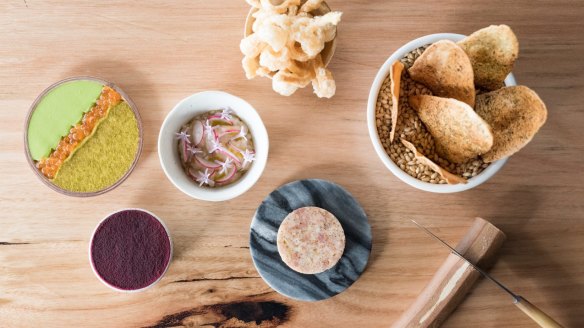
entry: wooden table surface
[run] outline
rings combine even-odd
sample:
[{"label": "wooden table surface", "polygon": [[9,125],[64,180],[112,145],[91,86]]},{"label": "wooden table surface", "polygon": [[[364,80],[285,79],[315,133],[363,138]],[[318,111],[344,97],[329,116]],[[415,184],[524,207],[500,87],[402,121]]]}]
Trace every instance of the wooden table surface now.
[{"label": "wooden table surface", "polygon": [[[584,327],[584,147],[582,129],[584,122],[584,1],[517,1],[328,1],[333,9],[343,11],[336,54],[330,66],[337,81],[337,95],[328,101],[316,98],[308,88],[288,98],[274,94],[267,79],[246,80],[240,64],[239,44],[248,7],[244,1],[68,1],[4,0],[0,6],[0,327],[155,327],[197,326],[222,320],[222,316],[248,321],[248,325],[299,327],[388,327],[420,292],[448,253],[407,221],[413,217],[455,245],[476,216],[484,217],[500,227],[508,237],[492,273],[568,327]],[[442,195],[419,191],[402,183],[381,164],[370,142],[366,124],[366,104],[370,86],[379,67],[396,48],[419,36],[441,32],[470,33],[485,26],[503,23],[510,25],[519,37],[521,51],[514,72],[518,82],[536,90],[549,107],[548,121],[530,145],[512,157],[498,174],[480,187],[462,193]],[[304,303],[284,298],[269,288],[255,270],[248,250],[249,224],[256,208],[268,193],[284,183],[303,178],[325,178],[343,185],[361,202],[372,224],[374,243],[367,271],[349,290],[324,302]],[[106,194],[88,199],[65,197],[44,186],[28,167],[23,150],[23,125],[29,105],[47,85],[73,75],[95,75],[118,83],[138,104],[144,123],[144,150],[135,171],[120,187]],[[194,200],[178,191],[166,178],[158,161],[156,143],[163,118],[179,100],[197,91],[221,89],[246,99],[260,112],[269,133],[271,146],[269,160],[263,176],[251,190],[230,202],[214,203]],[[93,228],[104,215],[123,207],[140,207],[155,212],[167,222],[175,243],[175,256],[168,272],[156,287],[138,294],[117,294],[101,284],[91,271],[87,255],[88,241]],[[535,327],[512,303],[510,299],[485,280],[480,281],[443,327]]]}]

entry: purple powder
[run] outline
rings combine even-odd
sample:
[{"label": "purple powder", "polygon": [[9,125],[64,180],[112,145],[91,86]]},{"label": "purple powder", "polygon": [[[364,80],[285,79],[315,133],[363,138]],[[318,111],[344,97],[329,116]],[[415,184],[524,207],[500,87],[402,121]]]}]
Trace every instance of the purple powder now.
[{"label": "purple powder", "polygon": [[169,263],[171,255],[171,244],[170,239],[163,225],[153,216],[140,210],[123,210],[109,216],[99,225],[94,234],[91,246],[91,259],[94,269],[102,279],[113,287],[124,290],[137,290],[148,286],[152,284],[163,275]]}]

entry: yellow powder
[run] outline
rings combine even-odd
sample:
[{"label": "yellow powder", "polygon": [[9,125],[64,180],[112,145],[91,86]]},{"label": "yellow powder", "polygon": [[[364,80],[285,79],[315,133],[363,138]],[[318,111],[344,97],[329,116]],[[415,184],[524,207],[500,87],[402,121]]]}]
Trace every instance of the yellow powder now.
[{"label": "yellow powder", "polygon": [[137,122],[133,112],[126,102],[122,102],[109,110],[109,114],[97,128],[93,136],[73,154],[71,158],[63,164],[52,183],[64,189],[77,192],[94,192],[107,188],[119,180],[129,169],[135,157],[139,142],[139,135]]}]

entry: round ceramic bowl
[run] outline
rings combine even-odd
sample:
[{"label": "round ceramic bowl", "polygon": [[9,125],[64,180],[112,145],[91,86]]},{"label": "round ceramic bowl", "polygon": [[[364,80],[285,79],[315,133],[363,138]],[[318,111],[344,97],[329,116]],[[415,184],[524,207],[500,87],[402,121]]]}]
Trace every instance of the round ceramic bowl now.
[{"label": "round ceramic bowl", "polygon": [[[325,43],[325,46],[321,53],[323,63],[326,68],[331,61],[333,56],[336,49],[336,42],[337,34],[332,41]],[[252,28],[255,19],[252,15],[259,10],[252,6],[246,18],[244,30],[244,37],[246,37],[253,33]],[[331,10],[327,3],[323,1],[318,9],[310,13],[316,16],[320,16],[325,14],[331,11]],[[337,32],[338,34],[338,27]]]},{"label": "round ceramic bowl", "polygon": [[[269,144],[267,131],[259,115],[251,105],[242,99],[228,93],[219,91],[207,91],[194,94],[182,100],[169,112],[162,125],[158,140],[158,152],[161,165],[168,179],[180,190],[193,198],[209,201],[222,201],[234,198],[244,193],[254,185],[261,175],[267,163]],[[249,170],[238,180],[231,184],[215,188],[201,187],[185,174],[180,161],[175,135],[183,125],[196,116],[219,108],[229,108],[247,124],[252,135],[256,153],[256,159]]]},{"label": "round ceramic bowl", "polygon": [[[173,244],[171,236],[169,230],[163,221],[157,216],[153,213],[149,211],[143,209],[137,208],[124,208],[113,212],[104,217],[96,226],[92,232],[89,244],[88,251],[89,261],[93,272],[100,282],[111,289],[118,292],[129,293],[135,293],[147,290],[158,283],[164,276],[169,268],[172,261],[173,251]],[[92,256],[92,251],[93,240],[96,233],[98,229],[107,219],[116,214],[123,211],[128,211],[126,210],[140,211],[145,213],[151,216],[157,220],[162,226],[166,232],[170,243],[170,256],[165,268],[161,275],[153,282],[147,286],[139,289],[122,289],[112,285],[102,278],[95,268]]]},{"label": "round ceramic bowl", "polygon": [[[507,162],[507,157],[493,162],[484,170],[479,174],[472,178],[465,184],[450,185],[446,184],[435,184],[424,182],[409,175],[405,172],[396,164],[391,159],[384,149],[377,131],[375,113],[378,94],[384,80],[389,73],[393,62],[400,59],[406,54],[411,51],[422,46],[436,42],[440,40],[450,40],[456,42],[462,40],[466,36],[459,34],[443,33],[424,36],[409,42],[400,48],[391,55],[382,66],[378,72],[375,78],[369,94],[367,109],[367,121],[370,138],[377,154],[386,167],[397,177],[404,182],[411,186],[421,190],[437,193],[453,193],[471,189],[485,182],[497,173],[503,166]],[[515,77],[510,73],[505,80],[506,86],[512,86],[516,85]]]},{"label": "round ceramic bowl", "polygon": [[[35,100],[32,104],[27,115],[24,128],[24,144],[26,157],[29,164],[33,171],[45,185],[58,192],[69,196],[82,197],[88,197],[102,194],[112,190],[121,184],[131,173],[134,169],[137,163],[141,153],[143,144],[143,129],[140,115],[136,105],[131,99],[123,90],[113,83],[96,77],[88,76],[77,76],[68,78],[57,82],[46,88]],[[129,105],[135,116],[137,123],[139,135],[138,147],[133,161],[126,173],[113,184],[101,190],[90,192],[77,192],[64,189],[54,184],[37,169],[34,161],[31,155],[28,144],[28,129],[32,115],[39,103],[45,95],[55,88],[65,83],[80,80],[86,80],[95,81],[113,89],[121,95],[123,100]]]}]

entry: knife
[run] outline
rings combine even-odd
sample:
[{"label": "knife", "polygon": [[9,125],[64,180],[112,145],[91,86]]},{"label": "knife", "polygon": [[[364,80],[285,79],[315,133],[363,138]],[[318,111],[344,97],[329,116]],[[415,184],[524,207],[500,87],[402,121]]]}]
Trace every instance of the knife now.
[{"label": "knife", "polygon": [[460,253],[437,236],[414,220],[411,220],[416,226],[432,237],[450,250],[454,254],[464,260],[473,268],[486,278],[494,283],[513,298],[513,303],[522,311],[540,326],[544,328],[564,328],[561,325],[548,315],[521,296],[517,295],[504,285],[480,268],[467,259]]}]

